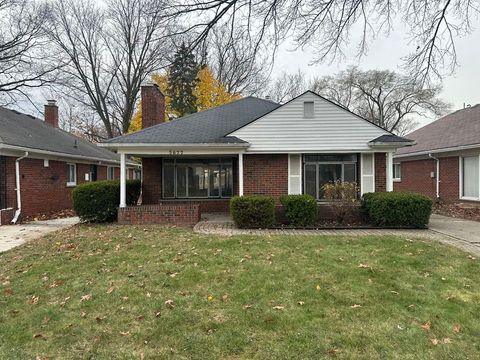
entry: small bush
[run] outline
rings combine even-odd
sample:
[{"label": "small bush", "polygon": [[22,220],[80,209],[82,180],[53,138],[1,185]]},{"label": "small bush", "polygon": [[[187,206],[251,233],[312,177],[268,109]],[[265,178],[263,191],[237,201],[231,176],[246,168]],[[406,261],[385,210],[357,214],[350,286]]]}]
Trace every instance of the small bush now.
[{"label": "small bush", "polygon": [[378,193],[368,193],[363,195],[362,200],[362,207],[370,219],[374,224],[379,226],[425,228],[428,224],[432,208],[432,200],[428,197],[420,194],[405,192],[380,192]]},{"label": "small bush", "polygon": [[357,197],[358,191],[357,183],[336,181],[338,182],[328,183],[323,185],[322,189],[324,192],[324,199],[330,202],[335,218],[339,223],[343,223],[348,216],[352,215],[358,203]]},{"label": "small bush", "polygon": [[248,196],[237,196],[232,198],[230,202],[230,209],[231,215],[238,228],[267,228],[272,226],[275,221],[275,202],[273,198],[268,196],[252,195]]},{"label": "small bush", "polygon": [[285,215],[288,220],[289,224],[296,227],[302,227],[309,226],[313,225],[316,221],[317,217],[318,207],[315,198],[309,195],[285,195],[280,198],[280,201],[285,211]]},{"label": "small bush", "polygon": [[[119,180],[112,180],[110,181],[101,181],[85,183],[78,185],[73,191],[73,208],[82,221],[89,222],[111,222],[116,220],[117,216],[117,210],[120,200],[120,184]],[[126,199],[127,205],[135,205],[140,194],[141,185],[140,180],[128,180],[126,184],[126,190],[127,197]]]}]

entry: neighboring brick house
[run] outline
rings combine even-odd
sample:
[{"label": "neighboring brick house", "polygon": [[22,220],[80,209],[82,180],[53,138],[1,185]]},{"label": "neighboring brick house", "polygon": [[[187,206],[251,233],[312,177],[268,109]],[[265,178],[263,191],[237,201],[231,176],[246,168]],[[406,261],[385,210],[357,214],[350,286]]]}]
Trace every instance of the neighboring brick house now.
[{"label": "neighboring brick house", "polygon": [[235,195],[264,194],[273,196],[278,203],[283,194],[312,194],[319,202],[323,200],[322,184],[333,181],[344,181],[355,182],[359,185],[360,195],[367,192],[393,190],[392,164],[394,152],[400,147],[411,145],[411,141],[394,135],[314,93],[309,91],[282,105],[263,99],[248,97],[211,109],[166,122],[164,111],[164,96],[155,85],[142,87],[142,131],[111,139],[100,145],[117,151],[124,160],[128,154],[142,158],[143,183],[142,188],[142,207],[125,207],[125,187],[121,185],[121,197],[119,221],[123,223],[158,222],[192,223],[203,212],[228,211],[230,198]]},{"label": "neighboring brick house", "polygon": [[[107,179],[116,179],[120,178],[119,156],[111,151],[99,147],[58,128],[58,108],[54,101],[49,101],[44,110],[45,121],[36,118],[4,107],[0,107],[0,225],[8,224],[21,218],[30,217],[42,214],[46,214],[72,208],[71,192],[76,185],[83,182]],[[127,176],[133,179],[138,173],[139,166],[129,160]]]},{"label": "neighboring brick house", "polygon": [[467,201],[480,201],[480,104],[454,112],[411,133],[407,137],[415,141],[416,145],[411,147],[399,149],[394,157],[394,191],[411,191],[424,194],[434,199],[439,199],[450,202]]}]

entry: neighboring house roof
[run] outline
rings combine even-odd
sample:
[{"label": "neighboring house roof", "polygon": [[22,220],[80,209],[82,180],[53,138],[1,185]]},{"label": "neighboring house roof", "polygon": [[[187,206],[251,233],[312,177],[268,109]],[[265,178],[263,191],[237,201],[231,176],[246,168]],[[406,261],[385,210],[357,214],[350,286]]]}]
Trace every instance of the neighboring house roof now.
[{"label": "neighboring house roof", "polygon": [[156,143],[175,144],[180,144],[184,143],[193,144],[240,144],[246,142],[236,137],[227,135],[233,131],[279,107],[280,105],[271,101],[252,97],[246,97],[230,103],[207,110],[185,116],[184,117],[150,127],[131,134],[107,140],[105,143],[126,144],[135,144],[139,143],[148,144]]},{"label": "neighboring house roof", "polygon": [[407,148],[399,149],[396,155],[411,155],[433,151],[437,152],[442,149],[449,150],[455,150],[455,148],[459,148],[478,145],[480,148],[480,104],[456,111],[433,122],[407,135],[411,139],[415,141],[417,145]]},{"label": "neighboring house roof", "polygon": [[387,135],[382,135],[370,141],[370,143],[386,143],[384,144],[393,143],[412,143],[412,140],[398,136],[394,134],[385,134]]},{"label": "neighboring house roof", "polygon": [[60,129],[52,127],[51,125],[33,116],[22,113],[2,107],[0,107],[0,148],[10,148],[15,147],[29,149],[26,151],[35,151],[52,152],[58,155],[69,157],[77,157],[87,158],[96,161],[100,160],[112,162],[119,162],[119,155],[107,149],[102,148]]}]

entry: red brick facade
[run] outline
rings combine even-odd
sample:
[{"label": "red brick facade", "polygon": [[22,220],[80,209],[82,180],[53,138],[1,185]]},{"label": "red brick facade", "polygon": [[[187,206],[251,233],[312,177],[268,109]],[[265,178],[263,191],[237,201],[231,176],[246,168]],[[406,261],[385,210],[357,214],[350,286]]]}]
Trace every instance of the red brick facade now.
[{"label": "red brick facade", "polygon": [[165,97],[161,92],[156,85],[147,85],[141,87],[142,111],[142,129],[146,128],[165,122]]},{"label": "red brick facade", "polygon": [[[421,159],[419,160],[401,161],[401,180],[394,182],[394,191],[408,191],[417,192],[428,196],[434,199],[436,198],[436,161],[433,159]],[[459,156],[452,156],[448,157],[439,157],[440,174],[439,195],[442,200],[454,202],[459,200]]]},{"label": "red brick facade", "polygon": [[[72,208],[72,201],[71,194],[74,187],[67,187],[67,163],[62,161],[48,160],[48,167],[44,166],[44,159],[27,158],[20,161],[20,177],[22,208],[22,217],[27,217],[51,213]],[[5,157],[6,167],[5,171],[6,183],[6,191],[5,208],[17,209],[15,175],[15,157]],[[77,184],[85,182],[85,174],[90,172],[90,164],[84,164],[76,163]],[[97,180],[107,180],[107,166],[103,166],[97,165]],[[6,224],[10,222],[13,217],[13,213],[2,211],[2,224]],[[116,170],[116,179],[119,175],[119,167]],[[132,177],[133,179],[133,170],[129,170]]]},{"label": "red brick facade", "polygon": [[244,168],[244,195],[252,195],[257,194],[274,196],[279,203],[279,197],[288,193],[288,154],[249,154],[243,156]]},{"label": "red brick facade", "polygon": [[168,224],[189,225],[193,225],[200,221],[200,205],[193,203],[185,203],[173,202],[154,205],[131,206],[123,208],[119,208],[118,215],[118,223],[127,225],[148,224]]},{"label": "red brick facade", "polygon": [[375,160],[374,158],[375,166],[375,192],[382,192],[386,191],[386,153],[375,153]]}]

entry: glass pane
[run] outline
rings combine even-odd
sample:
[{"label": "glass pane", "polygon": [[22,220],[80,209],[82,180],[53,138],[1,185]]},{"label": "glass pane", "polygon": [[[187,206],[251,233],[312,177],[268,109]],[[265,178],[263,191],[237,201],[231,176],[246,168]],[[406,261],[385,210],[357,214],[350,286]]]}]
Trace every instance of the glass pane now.
[{"label": "glass pane", "polygon": [[305,194],[311,195],[315,198],[317,197],[316,190],[317,189],[316,182],[316,165],[306,164],[305,167]]},{"label": "glass pane", "polygon": [[479,198],[479,157],[475,156],[476,157],[463,157],[463,196],[466,197]]},{"label": "glass pane", "polygon": [[349,182],[356,183],[356,164],[344,164],[344,182]]},{"label": "glass pane", "polygon": [[174,191],[174,176],[175,176],[173,164],[164,164],[163,188],[163,196],[167,198],[171,198],[175,196]]},{"label": "glass pane", "polygon": [[232,166],[226,166],[224,165],[222,169],[221,176],[221,187],[222,185],[221,196],[224,197],[231,197],[233,194],[233,177]]},{"label": "glass pane", "polygon": [[209,184],[209,197],[217,197],[221,194],[219,193],[220,183],[220,169],[216,167],[212,167],[209,171],[210,178],[209,179],[210,183]]},{"label": "glass pane", "polygon": [[208,169],[201,166],[188,166],[188,197],[208,197]]},{"label": "glass pane", "polygon": [[319,182],[318,186],[319,192],[319,198],[323,198],[323,193],[322,186],[327,183],[338,181],[341,181],[342,169],[342,164],[319,164]]},{"label": "glass pane", "polygon": [[186,183],[187,185],[187,180],[186,176],[187,170],[186,172],[187,167],[177,167],[176,172],[176,196],[179,197],[186,197],[187,195],[187,191],[186,193],[187,188]]}]

